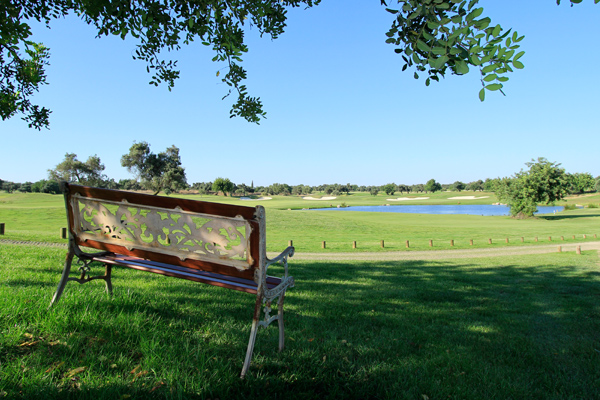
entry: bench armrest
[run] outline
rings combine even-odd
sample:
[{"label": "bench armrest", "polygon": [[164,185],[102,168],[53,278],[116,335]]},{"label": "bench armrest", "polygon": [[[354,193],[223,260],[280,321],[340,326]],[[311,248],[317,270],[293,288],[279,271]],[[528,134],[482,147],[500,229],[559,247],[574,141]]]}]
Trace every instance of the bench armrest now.
[{"label": "bench armrest", "polygon": [[284,278],[288,278],[288,262],[287,264],[288,257],[292,257],[294,254],[295,248],[291,246],[289,246],[280,254],[272,259],[267,259],[267,261],[265,271],[266,273],[266,271],[270,265],[274,264],[279,263],[283,264],[284,268]]}]

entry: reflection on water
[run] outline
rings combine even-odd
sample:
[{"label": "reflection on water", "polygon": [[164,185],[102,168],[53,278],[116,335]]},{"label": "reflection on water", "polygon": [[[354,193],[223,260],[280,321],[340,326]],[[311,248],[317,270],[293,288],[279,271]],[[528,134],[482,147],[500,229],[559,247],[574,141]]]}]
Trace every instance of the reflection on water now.
[{"label": "reflection on water", "polygon": [[[315,211],[352,211],[375,212],[411,213],[416,214],[458,214],[471,215],[494,216],[505,216],[510,215],[509,206],[497,205],[392,205],[390,206],[360,206],[341,208],[335,208],[315,209]],[[539,206],[537,213],[546,214],[556,213],[563,210],[563,206]]]}]

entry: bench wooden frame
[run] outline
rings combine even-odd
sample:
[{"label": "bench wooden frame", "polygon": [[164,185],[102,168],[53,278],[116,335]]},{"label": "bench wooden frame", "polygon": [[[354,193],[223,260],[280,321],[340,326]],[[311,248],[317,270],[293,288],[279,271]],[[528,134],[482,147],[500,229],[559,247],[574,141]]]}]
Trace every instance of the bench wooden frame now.
[{"label": "bench wooden frame", "polygon": [[[251,331],[245,359],[240,376],[244,377],[248,371],[259,326],[267,327],[271,322],[279,321],[279,351],[284,349],[283,305],[286,289],[294,286],[294,278],[288,275],[288,257],[292,257],[295,249],[291,246],[275,258],[269,260],[266,255],[265,214],[263,206],[249,207],[149,195],[74,185],[63,182],[62,189],[64,193],[69,235],[68,250],[61,279],[50,306],[58,302],[68,282],[72,280],[81,284],[100,279],[105,281],[107,293],[112,294],[111,268],[116,265],[250,293],[256,295]],[[105,275],[90,276],[90,263],[95,261],[105,264]],[[267,276],[269,266],[276,263],[283,264],[284,277]],[[75,256],[80,263],[78,278],[69,277]],[[97,249],[102,252],[90,253],[82,251],[80,246]],[[278,314],[271,316],[271,307],[276,301]]]}]

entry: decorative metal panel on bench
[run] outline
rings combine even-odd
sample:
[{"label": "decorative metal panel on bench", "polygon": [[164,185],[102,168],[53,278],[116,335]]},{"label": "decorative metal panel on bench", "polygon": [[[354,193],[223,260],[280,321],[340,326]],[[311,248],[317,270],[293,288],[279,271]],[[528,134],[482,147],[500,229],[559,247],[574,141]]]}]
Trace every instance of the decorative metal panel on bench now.
[{"label": "decorative metal panel on bench", "polygon": [[[116,265],[199,282],[254,294],[256,299],[249,342],[241,374],[242,379],[249,369],[258,327],[266,327],[277,319],[279,327],[279,351],[284,347],[283,305],[286,288],[294,286],[294,278],[288,275],[288,257],[293,256],[294,248],[290,247],[272,260],[266,257],[265,222],[265,212],[263,206],[249,207],[154,196],[136,193],[73,185],[63,182],[69,234],[68,251],[61,279],[50,306],[60,299],[67,282],[75,281],[81,284],[98,279],[105,280],[107,292],[112,295],[111,268]],[[280,262],[284,268],[284,277],[267,276],[268,266]],[[90,276],[90,263],[95,261],[105,264],[105,274],[100,276]],[[78,258],[81,264],[79,278],[69,277],[74,256]],[[102,250],[102,252],[88,253],[81,250],[80,246]],[[271,316],[271,305],[277,300],[277,315]]]}]

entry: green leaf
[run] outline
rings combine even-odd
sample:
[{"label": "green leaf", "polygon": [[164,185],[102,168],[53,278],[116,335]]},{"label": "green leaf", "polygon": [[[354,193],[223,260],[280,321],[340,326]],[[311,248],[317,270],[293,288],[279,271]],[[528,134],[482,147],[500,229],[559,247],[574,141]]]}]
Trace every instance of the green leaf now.
[{"label": "green leaf", "polygon": [[426,43],[421,40],[417,40],[417,46],[420,50],[428,52],[432,49],[426,44]]},{"label": "green leaf", "polygon": [[491,74],[486,76],[482,79],[486,82],[490,82],[497,79],[497,75],[495,74]]},{"label": "green leaf", "polygon": [[430,64],[436,69],[442,69],[443,67],[449,59],[450,58],[444,55],[434,60],[433,65],[431,62]]},{"label": "green leaf", "polygon": [[522,69],[524,68],[524,64],[519,61],[513,61],[513,66],[518,69]]},{"label": "green leaf", "polygon": [[474,10],[466,16],[466,20],[469,21],[471,21],[480,16],[483,12],[483,8],[481,7]]},{"label": "green leaf", "polygon": [[482,71],[483,74],[487,74],[497,69],[497,68],[496,64],[492,64],[483,68]]},{"label": "green leaf", "polygon": [[517,53],[513,59],[513,62],[519,60],[525,53],[526,52],[522,51],[518,53]]},{"label": "green leaf", "polygon": [[500,25],[499,24],[495,26],[492,32],[492,35],[495,37],[497,37],[500,33],[502,29]]},{"label": "green leaf", "polygon": [[458,60],[455,64],[455,69],[457,74],[460,75],[466,74],[469,72],[469,68],[466,62],[462,60]]},{"label": "green leaf", "polygon": [[485,88],[482,88],[479,92],[479,98],[482,103],[485,99]]},{"label": "green leaf", "polygon": [[485,85],[485,89],[492,91],[496,91],[502,88],[504,86],[501,84],[496,83],[494,84],[490,84],[486,86]]}]

